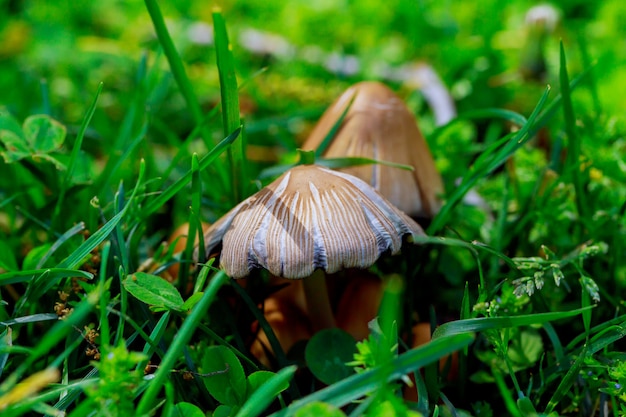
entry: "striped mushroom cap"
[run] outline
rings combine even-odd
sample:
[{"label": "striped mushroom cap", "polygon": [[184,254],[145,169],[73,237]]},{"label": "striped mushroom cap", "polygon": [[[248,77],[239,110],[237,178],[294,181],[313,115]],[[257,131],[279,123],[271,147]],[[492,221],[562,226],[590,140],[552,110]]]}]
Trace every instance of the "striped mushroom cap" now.
[{"label": "striped mushroom cap", "polygon": [[264,268],[274,275],[287,278],[305,278],[319,268],[333,274],[343,268],[368,268],[387,250],[396,255],[401,247],[404,235],[424,235],[423,231],[417,223],[391,204],[369,185],[354,176],[313,165],[301,165],[291,169],[267,186],[235,207],[208,229],[204,236],[207,254],[222,241],[221,266],[230,277],[239,278],[247,276],[253,268]]},{"label": "striped mushroom cap", "polygon": [[416,123],[415,117],[397,95],[382,83],[376,82],[361,82],[349,88],[327,109],[303,145],[303,150],[314,150],[318,148],[328,133],[343,113],[353,97],[354,99],[338,131],[324,152],[324,157],[365,157],[413,166],[413,172],[394,167],[376,164],[348,167],[340,170],[363,179],[377,190],[392,203],[411,217],[432,218],[439,210],[441,204],[437,196],[443,192],[442,178],[436,168],[427,144]]}]

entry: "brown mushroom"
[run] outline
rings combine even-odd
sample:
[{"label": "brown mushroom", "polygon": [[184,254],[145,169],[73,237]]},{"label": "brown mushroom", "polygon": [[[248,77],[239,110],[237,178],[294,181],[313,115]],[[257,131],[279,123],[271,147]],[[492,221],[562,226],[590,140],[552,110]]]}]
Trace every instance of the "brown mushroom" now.
[{"label": "brown mushroom", "polygon": [[304,279],[303,284],[307,308],[314,330],[335,326],[335,321],[328,297],[324,273],[333,273],[345,268],[367,268],[376,262],[380,255],[388,251],[393,255],[399,252],[405,235],[414,236],[423,235],[423,231],[417,223],[390,203],[369,185],[354,176],[313,165],[302,165],[290,169],[272,183],[239,204],[209,228],[204,236],[207,254],[221,242],[222,246],[220,265],[231,278],[244,278],[255,268],[264,268],[275,276],[294,279]]},{"label": "brown mushroom", "polygon": [[305,150],[316,150],[354,97],[353,101],[337,133],[323,153],[323,157],[364,157],[413,166],[413,172],[395,167],[377,164],[343,168],[342,171],[358,177],[371,185],[398,208],[414,218],[430,218],[440,210],[439,196],[443,191],[443,182],[436,168],[427,144],[420,131],[413,115],[399,97],[383,84],[376,82],[361,82],[349,88],[335,101],[323,115],[301,148]]}]

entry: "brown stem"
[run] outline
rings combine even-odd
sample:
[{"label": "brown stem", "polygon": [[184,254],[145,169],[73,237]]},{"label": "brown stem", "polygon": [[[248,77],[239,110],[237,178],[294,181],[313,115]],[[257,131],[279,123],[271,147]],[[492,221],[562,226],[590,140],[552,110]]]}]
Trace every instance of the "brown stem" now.
[{"label": "brown stem", "polygon": [[304,278],[303,283],[305,297],[307,308],[314,332],[323,329],[336,327],[335,321],[328,294],[325,275],[322,269],[317,269],[311,276]]}]

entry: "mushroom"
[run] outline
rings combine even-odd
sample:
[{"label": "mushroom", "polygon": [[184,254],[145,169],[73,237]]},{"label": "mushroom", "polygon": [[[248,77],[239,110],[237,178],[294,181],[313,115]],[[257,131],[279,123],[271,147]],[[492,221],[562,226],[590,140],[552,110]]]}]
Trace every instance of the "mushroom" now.
[{"label": "mushroom", "polygon": [[221,241],[222,245],[220,265],[231,278],[245,278],[254,268],[264,268],[277,277],[296,279],[304,279],[303,284],[307,308],[314,330],[336,326],[326,287],[324,272],[331,274],[345,268],[367,268],[376,262],[380,255],[388,251],[393,255],[399,252],[405,235],[414,236],[425,234],[417,223],[390,203],[365,182],[351,175],[314,165],[301,165],[290,169],[273,182],[235,207],[210,227],[204,235],[207,256]]},{"label": "mushroom", "polygon": [[429,218],[435,215],[440,208],[439,194],[443,193],[443,182],[436,168],[427,144],[419,130],[413,115],[399,97],[383,84],[378,82],[361,82],[349,88],[335,101],[323,115],[301,148],[305,150],[316,150],[345,110],[354,96],[354,99],[338,131],[323,153],[323,157],[364,157],[413,166],[413,172],[395,167],[377,164],[344,168],[340,170],[358,177],[371,185],[393,204],[413,218]]},{"label": "mushroom", "polygon": [[529,9],[526,14],[525,21],[527,33],[525,42],[522,51],[519,71],[523,79],[542,82],[542,86],[548,74],[548,68],[545,53],[545,44],[549,37],[553,34],[559,23],[560,19],[560,13],[558,9],[551,5],[547,4],[539,4]]},{"label": "mushroom", "polygon": [[405,88],[418,90],[424,98],[430,108],[436,126],[443,126],[449,122],[457,116],[456,106],[453,97],[441,78],[434,68],[426,62],[410,62],[390,71],[387,78],[396,82],[402,83]]}]

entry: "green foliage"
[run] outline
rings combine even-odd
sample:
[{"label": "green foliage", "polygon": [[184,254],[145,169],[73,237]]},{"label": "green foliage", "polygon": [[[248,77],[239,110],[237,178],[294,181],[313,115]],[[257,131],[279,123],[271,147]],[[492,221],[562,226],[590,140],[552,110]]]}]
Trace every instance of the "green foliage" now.
[{"label": "green foliage", "polygon": [[311,416],[330,417],[344,417],[347,415],[341,411],[341,410],[326,403],[320,402],[313,402],[303,407],[297,411],[294,415],[294,417],[307,417]]},{"label": "green foliage", "polygon": [[181,402],[176,404],[173,408],[172,417],[205,417],[205,413],[201,409],[195,405],[191,403]]},{"label": "green foliage", "polygon": [[626,394],[624,388],[626,381],[626,362],[622,360],[617,360],[616,363],[608,368],[608,380],[605,388],[601,389],[603,391],[612,396],[616,397],[619,404],[621,414],[626,413]]},{"label": "green foliage", "polygon": [[167,309],[177,311],[183,310],[184,302],[178,290],[171,284],[160,277],[142,272],[138,272],[126,278],[123,282],[124,287],[128,292],[141,301],[151,306],[152,309],[159,310]]},{"label": "green foliage", "polygon": [[[90,387],[86,391],[87,396],[92,403],[88,406],[98,409],[98,416],[117,416],[133,414],[136,392],[143,378],[143,369],[136,367],[138,363],[146,358],[143,354],[136,352],[129,352],[124,343],[120,343],[117,347],[107,348],[104,355],[97,362],[93,362],[93,366],[99,373],[98,383]],[[86,411],[83,406],[81,411]]]},{"label": "green foliage", "polygon": [[[66,128],[60,123],[45,115],[35,115],[29,117],[25,120],[21,129],[4,130],[0,131],[0,139],[5,150],[2,154],[6,163],[11,163],[29,157],[36,162],[40,160],[46,161],[51,163],[58,169],[66,169],[65,165],[55,158],[54,154],[58,152],[64,142],[66,134]],[[10,126],[18,122],[12,120],[2,122],[2,124]],[[2,117],[11,119],[11,115],[3,114]]]},{"label": "green foliage", "polygon": [[306,364],[315,377],[326,384],[330,385],[347,377],[353,373],[352,369],[345,364],[352,359],[355,349],[355,341],[349,334],[340,329],[324,329],[313,336],[306,346],[305,355]]},{"label": "green foliage", "polygon": [[[626,290],[626,182],[623,98],[625,49],[616,47],[625,36],[623,2],[553,2],[559,22],[551,28],[548,17],[527,25],[528,2],[432,2],[283,2],[267,1],[225,2],[221,11],[204,2],[8,2],[0,21],[0,415],[44,415],[337,416],[418,415],[525,416],[626,415],[624,342],[626,322],[621,294]],[[378,317],[369,324],[369,336],[357,342],[339,329],[325,330],[283,352],[283,336],[259,308],[278,288],[268,289],[263,272],[239,286],[217,269],[217,258],[198,266],[194,238],[202,236],[202,222],[212,222],[271,179],[297,163],[298,148],[323,110],[349,85],[368,78],[386,81],[414,112],[445,182],[442,210],[426,227],[430,236],[417,238],[418,247],[403,246],[401,256],[383,259],[371,270],[385,283]],[[459,115],[441,127],[426,99],[426,84],[412,72],[418,60],[431,66],[449,89]],[[265,369],[249,351],[261,328],[267,337],[272,372]],[[333,169],[376,162],[406,170],[395,162],[356,157],[316,161]],[[180,223],[189,222],[188,240],[181,252],[161,243]],[[430,342],[416,347],[416,327],[428,323]],[[166,271],[174,262],[180,267],[174,277]],[[418,394],[417,403],[404,398],[406,392]],[[316,154],[329,144],[338,122]]]},{"label": "green foliage", "polygon": [[202,359],[203,381],[209,393],[221,404],[216,411],[217,415],[257,416],[262,413],[265,409],[279,394],[287,389],[294,372],[294,368],[285,368],[278,374],[266,371],[258,371],[250,374],[247,378],[240,362],[231,350],[223,346],[212,346],[204,350]]},{"label": "green foliage", "polygon": [[233,353],[228,349],[222,346],[214,346],[205,350],[203,355],[202,366],[203,371],[207,373],[217,373],[213,377],[205,379],[204,383],[211,395],[222,404],[230,406],[241,405],[245,401],[247,387],[245,374],[240,363]]}]

